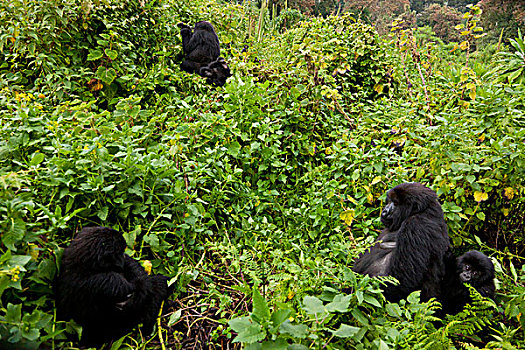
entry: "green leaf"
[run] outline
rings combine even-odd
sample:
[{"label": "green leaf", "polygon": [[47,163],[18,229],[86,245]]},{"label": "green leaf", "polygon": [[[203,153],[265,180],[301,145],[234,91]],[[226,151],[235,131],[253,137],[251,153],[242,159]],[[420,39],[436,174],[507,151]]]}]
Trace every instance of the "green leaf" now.
[{"label": "green leaf", "polygon": [[9,303],[7,306],[7,310],[5,318],[7,322],[14,323],[19,323],[21,320],[21,314],[22,304],[18,304],[16,305]]},{"label": "green leaf", "polygon": [[379,343],[378,350],[388,350],[389,348],[389,346],[381,339],[379,339]]},{"label": "green leaf", "polygon": [[237,142],[233,142],[227,146],[227,153],[234,157],[237,157],[241,148],[240,144]]},{"label": "green leaf", "polygon": [[381,306],[380,302],[374,297],[370,295],[366,294],[364,296],[364,301],[368,302],[367,303],[377,307],[380,308]]},{"label": "green leaf", "polygon": [[330,312],[340,312],[342,313],[347,312],[350,305],[350,301],[352,297],[351,295],[347,295],[345,296],[341,294],[337,294],[334,298],[332,302],[326,305],[326,310]]},{"label": "green leaf", "polygon": [[9,263],[9,265],[12,266],[24,266],[31,260],[31,256],[27,255],[14,255],[10,258]]},{"label": "green leaf", "polygon": [[327,313],[322,301],[319,299],[315,297],[311,296],[305,296],[303,300],[303,309],[310,315],[319,315]]},{"label": "green leaf", "polygon": [[261,323],[266,320],[270,320],[270,311],[266,301],[262,296],[257,286],[254,284],[253,290],[253,294],[252,298],[253,302],[253,308],[252,317],[256,322]]},{"label": "green leaf", "polygon": [[518,281],[518,277],[515,267],[512,262],[510,262],[510,266],[511,274],[513,278],[513,281],[516,283]]},{"label": "green leaf", "polygon": [[2,242],[9,250],[16,251],[15,244],[19,243],[24,238],[26,229],[26,224],[22,219],[18,218],[11,218],[7,220],[3,228],[4,232],[1,234],[1,238]]},{"label": "green leaf", "polygon": [[336,331],[330,331],[336,336],[342,338],[346,338],[355,336],[358,332],[359,332],[360,328],[347,325],[343,323],[340,326]]},{"label": "green leaf", "polygon": [[358,322],[364,325],[369,325],[369,321],[368,316],[364,314],[361,310],[357,309],[353,309],[351,312],[352,316],[357,319]]},{"label": "green leaf", "polygon": [[114,341],[110,349],[111,350],[119,350],[121,347],[123,342],[127,336],[127,335],[122,337],[116,341]]},{"label": "green leaf", "polygon": [[288,309],[279,309],[272,313],[271,317],[271,321],[272,321],[274,327],[279,327],[283,322],[287,320],[292,311]]},{"label": "green leaf", "polygon": [[233,340],[234,344],[235,342],[250,343],[256,343],[254,342],[262,341],[266,336],[266,332],[263,330],[261,325],[257,324],[251,324],[250,326],[244,329],[240,332],[238,332],[238,336]]},{"label": "green leaf", "polygon": [[515,71],[510,74],[509,74],[508,78],[509,82],[512,82],[522,74],[523,70],[523,68],[521,68]]},{"label": "green leaf", "polygon": [[279,330],[281,334],[288,334],[292,336],[293,338],[304,339],[308,334],[308,328],[306,325],[302,324],[294,325],[288,320],[286,320],[281,326]]},{"label": "green leaf", "polygon": [[399,305],[400,304],[392,303],[388,303],[385,307],[386,310],[388,314],[389,315],[396,318],[400,319],[402,315],[402,311]]},{"label": "green leaf", "polygon": [[103,221],[105,221],[107,218],[109,212],[109,208],[106,206],[105,206],[101,208],[97,211],[97,216]]},{"label": "green leaf", "polygon": [[44,159],[44,154],[39,152],[37,152],[33,154],[30,162],[30,166],[35,166],[41,163]]},{"label": "green leaf", "polygon": [[180,309],[179,309],[171,315],[168,321],[168,327],[171,327],[173,325],[180,319],[182,310]]},{"label": "green leaf", "polygon": [[0,297],[1,297],[4,291],[9,287],[11,280],[7,275],[0,275]]},{"label": "green leaf", "polygon": [[98,59],[102,58],[103,54],[102,50],[94,49],[90,51],[87,57],[87,60],[90,61],[98,60]]},{"label": "green leaf", "polygon": [[22,336],[26,339],[32,341],[34,341],[40,338],[40,332],[39,330],[34,328],[30,328],[27,330],[26,331],[26,327],[22,326],[21,329]]},{"label": "green leaf", "polygon": [[242,332],[245,329],[249,327],[253,324],[251,317],[241,317],[235,318],[229,321],[228,324],[231,328],[234,331],[238,333]]},{"label": "green leaf", "polygon": [[292,344],[288,346],[288,350],[308,350],[308,347],[305,346],[300,344]]},{"label": "green leaf", "polygon": [[97,78],[103,81],[107,85],[111,84],[116,77],[116,71],[112,68],[107,69],[106,67],[100,66],[97,70],[96,74],[95,74]]},{"label": "green leaf", "polygon": [[266,341],[262,343],[261,350],[287,350],[288,346],[288,344],[286,340],[282,338],[278,338],[274,341]]},{"label": "green leaf", "polygon": [[115,60],[116,59],[118,55],[117,51],[109,49],[105,49],[105,53],[111,60]]}]

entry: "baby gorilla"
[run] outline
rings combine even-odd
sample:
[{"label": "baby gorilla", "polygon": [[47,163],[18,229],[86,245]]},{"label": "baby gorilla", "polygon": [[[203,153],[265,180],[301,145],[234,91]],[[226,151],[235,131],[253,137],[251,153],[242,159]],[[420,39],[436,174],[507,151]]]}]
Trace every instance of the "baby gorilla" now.
[{"label": "baby gorilla", "polygon": [[170,292],[167,282],[168,278],[161,275],[148,275],[139,263],[124,253],[126,243],[121,233],[113,229],[105,227],[87,227],[81,231],[64,251],[60,271],[54,286],[58,319],[66,320],[73,319],[83,327],[81,343],[87,346],[99,346],[124,335],[142,322],[145,334],[151,333],[162,302],[169,296]]},{"label": "baby gorilla", "polygon": [[207,83],[213,85],[218,86],[222,86],[226,83],[227,77],[228,79],[232,75],[229,68],[223,57],[218,57],[218,59],[212,62],[208,65],[201,68],[200,69],[199,75],[207,78]]},{"label": "baby gorilla", "polygon": [[495,292],[494,278],[495,278],[494,266],[490,259],[485,255],[478,251],[470,251],[456,259],[452,257],[448,259],[445,281],[442,287],[442,297],[443,313],[448,314],[455,314],[461,311],[466,304],[471,302],[470,291],[463,283],[468,283],[478,291],[483,297],[494,298]]}]

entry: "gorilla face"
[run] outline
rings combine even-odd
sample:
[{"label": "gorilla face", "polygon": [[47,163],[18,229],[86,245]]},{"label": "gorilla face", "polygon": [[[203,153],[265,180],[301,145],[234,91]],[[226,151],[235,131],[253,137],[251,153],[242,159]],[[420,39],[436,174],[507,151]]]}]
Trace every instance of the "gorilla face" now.
[{"label": "gorilla face", "polygon": [[494,267],[491,260],[484,254],[478,251],[470,251],[458,258],[457,267],[457,272],[462,283],[470,283],[473,287],[477,288],[477,287],[487,283],[492,283],[495,276]]},{"label": "gorilla face", "polygon": [[463,283],[468,283],[472,279],[477,279],[480,273],[472,268],[470,264],[464,264],[460,273],[460,278]]},{"label": "gorilla face", "polygon": [[391,228],[395,217],[399,217],[400,215],[399,204],[394,201],[391,197],[387,195],[386,205],[381,213],[381,221],[385,227],[390,228]]},{"label": "gorilla face", "polygon": [[443,314],[456,314],[462,310],[464,306],[472,301],[469,288],[463,283],[467,283],[472,287],[482,296],[493,299],[495,295],[495,287],[494,280],[495,276],[493,263],[486,255],[478,251],[473,250],[464,254],[456,259],[451,253],[447,258],[447,269],[442,286],[442,296],[440,301],[443,306]]}]

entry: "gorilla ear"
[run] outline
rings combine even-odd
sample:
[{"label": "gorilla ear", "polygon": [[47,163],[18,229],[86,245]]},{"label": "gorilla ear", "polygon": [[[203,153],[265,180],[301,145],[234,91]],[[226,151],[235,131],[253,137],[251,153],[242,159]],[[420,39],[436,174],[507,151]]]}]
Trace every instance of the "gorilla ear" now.
[{"label": "gorilla ear", "polygon": [[396,204],[400,202],[400,197],[398,191],[397,191],[394,189],[388,192],[388,197],[390,200],[392,202]]}]

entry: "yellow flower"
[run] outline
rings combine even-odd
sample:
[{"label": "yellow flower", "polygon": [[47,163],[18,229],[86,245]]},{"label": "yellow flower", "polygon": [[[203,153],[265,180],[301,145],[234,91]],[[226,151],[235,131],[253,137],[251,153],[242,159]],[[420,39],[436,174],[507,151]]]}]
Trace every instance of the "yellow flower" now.
[{"label": "yellow flower", "polygon": [[9,272],[9,273],[11,276],[11,280],[15,282],[19,280],[20,278],[19,273],[20,275],[20,267],[18,266],[14,266]]},{"label": "yellow flower", "polygon": [[144,260],[143,263],[144,268],[148,275],[150,275],[152,270],[152,265],[151,261],[147,260]]},{"label": "yellow flower", "polygon": [[512,200],[514,196],[515,192],[515,191],[512,187],[508,187],[504,189],[504,194],[507,199]]}]

